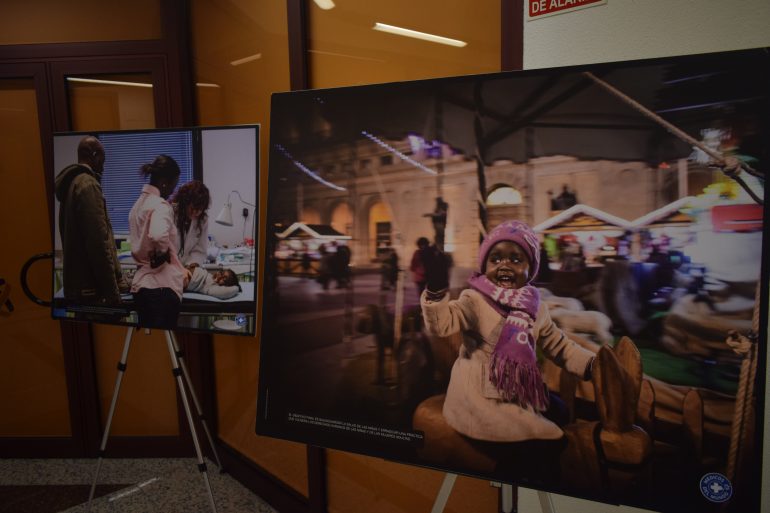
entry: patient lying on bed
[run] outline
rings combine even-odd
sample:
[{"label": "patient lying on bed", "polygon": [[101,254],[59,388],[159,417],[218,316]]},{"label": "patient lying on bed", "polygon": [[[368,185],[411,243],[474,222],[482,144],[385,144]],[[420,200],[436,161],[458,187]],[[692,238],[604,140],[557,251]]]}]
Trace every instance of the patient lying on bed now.
[{"label": "patient lying on bed", "polygon": [[228,299],[237,295],[241,290],[236,274],[230,269],[221,269],[212,274],[196,264],[187,265],[188,275],[185,280],[185,291],[208,295],[221,299]]}]

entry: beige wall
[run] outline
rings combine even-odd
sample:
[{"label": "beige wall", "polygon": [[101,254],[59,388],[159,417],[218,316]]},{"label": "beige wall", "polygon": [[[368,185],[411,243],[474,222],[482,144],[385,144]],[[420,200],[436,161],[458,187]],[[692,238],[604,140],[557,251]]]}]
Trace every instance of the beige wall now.
[{"label": "beige wall", "polygon": [[770,3],[766,0],[744,0],[736,1],[714,0],[609,0],[607,4],[524,22],[524,68],[529,69],[590,63],[724,51],[759,47],[770,45]]},{"label": "beige wall", "polygon": [[[730,2],[722,0],[608,0],[608,4],[525,22],[524,31],[524,68],[528,69],[711,52],[770,46],[770,3],[766,0],[745,0]],[[581,500],[553,495],[555,508],[561,513],[591,511],[596,513],[615,512],[628,513],[642,511],[634,508],[592,504]],[[536,492],[520,488],[520,511],[538,511],[540,507]],[[763,463],[763,512],[770,502],[770,463],[766,457]],[[765,444],[770,442],[770,402],[765,392]]]}]

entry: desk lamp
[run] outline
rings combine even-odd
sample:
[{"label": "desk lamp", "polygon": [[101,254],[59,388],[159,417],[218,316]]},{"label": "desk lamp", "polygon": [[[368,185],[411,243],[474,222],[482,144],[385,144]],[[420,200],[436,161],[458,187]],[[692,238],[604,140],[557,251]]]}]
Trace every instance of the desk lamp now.
[{"label": "desk lamp", "polygon": [[253,204],[246,201],[241,197],[239,191],[234,190],[228,193],[227,199],[225,204],[217,216],[215,220],[216,223],[226,226],[233,226],[233,220],[231,208],[232,205],[231,200],[231,195],[234,193],[243,204],[256,208],[256,205]]}]

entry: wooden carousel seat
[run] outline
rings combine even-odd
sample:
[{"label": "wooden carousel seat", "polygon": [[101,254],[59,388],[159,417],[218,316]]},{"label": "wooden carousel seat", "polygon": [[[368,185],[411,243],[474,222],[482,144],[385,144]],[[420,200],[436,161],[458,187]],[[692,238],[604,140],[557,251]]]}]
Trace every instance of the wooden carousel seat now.
[{"label": "wooden carousel seat", "polygon": [[430,397],[419,404],[413,416],[413,428],[425,433],[424,445],[419,451],[420,456],[428,461],[441,465],[488,473],[494,470],[497,462],[492,458],[473,445],[471,441],[454,430],[445,420],[442,412],[445,394]]}]

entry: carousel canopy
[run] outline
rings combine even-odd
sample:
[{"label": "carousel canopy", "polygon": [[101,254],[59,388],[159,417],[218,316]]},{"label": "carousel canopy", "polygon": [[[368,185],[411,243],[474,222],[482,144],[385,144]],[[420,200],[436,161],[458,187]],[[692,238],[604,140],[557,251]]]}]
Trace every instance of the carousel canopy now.
[{"label": "carousel canopy", "polygon": [[341,233],[329,225],[311,224],[307,224],[299,222],[295,222],[282,232],[278,233],[277,237],[281,239],[306,239],[308,238],[325,240],[348,240],[352,237]]},{"label": "carousel canopy", "polygon": [[626,220],[603,211],[583,204],[577,204],[562,212],[533,227],[533,230],[537,233],[554,233],[584,231],[617,230],[623,230],[631,228],[631,224]]},{"label": "carousel canopy", "polygon": [[[338,151],[338,161],[355,159],[356,145],[374,137],[395,142],[416,133],[427,141],[439,140],[469,158],[479,157],[486,165],[502,159],[522,163],[541,156],[566,155],[584,159],[601,159],[621,161],[644,161],[654,165],[664,161],[689,157],[693,148],[598,85],[582,71],[586,70],[699,140],[702,129],[714,126],[726,117],[756,118],[767,88],[768,55],[758,50],[653,61],[637,61],[570,68],[525,71],[274,94],[272,100],[271,165],[292,167],[292,158],[299,162],[325,151]],[[744,137],[743,147],[753,143]],[[757,151],[766,152],[762,143]]]},{"label": "carousel canopy", "polygon": [[694,223],[694,218],[681,211],[691,205],[696,198],[689,196],[675,201],[636,219],[630,223],[631,227],[636,228],[664,227],[679,226],[686,226]]}]

